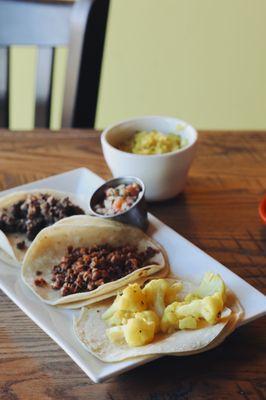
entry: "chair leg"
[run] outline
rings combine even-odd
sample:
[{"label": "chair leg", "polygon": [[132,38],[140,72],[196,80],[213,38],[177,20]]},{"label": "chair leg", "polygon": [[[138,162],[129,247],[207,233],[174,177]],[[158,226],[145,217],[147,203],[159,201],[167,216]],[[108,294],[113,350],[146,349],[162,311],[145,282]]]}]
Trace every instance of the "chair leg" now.
[{"label": "chair leg", "polygon": [[0,48],[0,127],[8,128],[8,60],[9,59],[8,55],[9,51],[7,47],[3,48]]},{"label": "chair leg", "polygon": [[93,127],[95,118],[100,77],[102,59],[106,27],[109,4],[109,0],[79,0],[73,7],[73,11],[71,19],[71,25],[69,51],[69,59],[66,77],[66,86],[64,100],[62,127]]}]

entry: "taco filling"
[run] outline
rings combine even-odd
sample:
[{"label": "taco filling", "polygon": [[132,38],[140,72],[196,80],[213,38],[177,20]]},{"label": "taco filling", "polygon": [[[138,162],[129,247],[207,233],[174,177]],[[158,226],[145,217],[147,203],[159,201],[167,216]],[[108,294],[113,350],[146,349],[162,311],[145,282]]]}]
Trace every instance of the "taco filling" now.
[{"label": "taco filling", "polygon": [[[32,241],[41,230],[46,227],[53,224],[63,218],[74,215],[84,214],[84,211],[78,206],[73,204],[68,197],[61,199],[59,199],[50,194],[43,193],[29,194],[23,199],[14,203],[10,206],[2,209],[0,212],[0,228],[5,234],[16,233],[23,233],[29,241]],[[26,246],[25,239],[15,244],[19,250],[25,250]]]},{"label": "taco filling", "polygon": [[130,347],[139,346],[149,343],[153,341],[156,333],[172,333],[177,330],[191,329],[190,330],[198,329],[205,323],[212,325],[218,322],[224,308],[225,294],[225,286],[220,276],[212,273],[207,273],[196,291],[188,293],[182,300],[179,293],[182,289],[182,282],[171,283],[166,279],[159,279],[150,281],[143,289],[136,283],[130,285],[121,293],[117,297],[111,306],[102,316],[109,328],[105,331],[109,340],[114,343],[124,340]]},{"label": "taco filling", "polygon": [[75,333],[86,349],[103,361],[108,362],[122,361],[129,358],[157,354],[171,354],[180,355],[196,353],[214,347],[222,341],[233,329],[242,312],[241,308],[236,307],[228,297],[226,286],[219,275],[210,272],[206,273],[198,287],[188,282],[172,279],[154,279],[142,286],[137,283],[130,284],[122,291],[118,293],[114,301],[95,305],[88,308],[83,308],[81,314],[74,322]]},{"label": "taco filling", "polygon": [[123,287],[127,284],[151,275],[168,272],[168,264],[163,251],[159,245],[137,228],[118,223],[108,223],[104,224],[102,220],[95,217],[86,224],[72,225],[65,223],[53,225],[42,230],[38,235],[27,252],[22,264],[22,277],[25,283],[42,299],[50,304],[56,305],[84,301],[109,293],[111,297],[116,290]]},{"label": "taco filling", "polygon": [[[134,246],[127,245],[115,247],[108,244],[104,244],[90,247],[81,247],[75,248],[72,246],[68,246],[66,254],[61,259],[59,263],[53,266],[52,271],[52,282],[51,287],[56,290],[60,290],[62,296],[95,290],[100,286],[109,282],[115,281],[131,273],[136,270],[149,264],[149,260],[159,251],[151,247],[147,247],[144,251],[140,251]],[[39,277],[39,271],[35,271],[37,276],[34,282],[36,286],[44,287],[47,283],[44,279]]]}]

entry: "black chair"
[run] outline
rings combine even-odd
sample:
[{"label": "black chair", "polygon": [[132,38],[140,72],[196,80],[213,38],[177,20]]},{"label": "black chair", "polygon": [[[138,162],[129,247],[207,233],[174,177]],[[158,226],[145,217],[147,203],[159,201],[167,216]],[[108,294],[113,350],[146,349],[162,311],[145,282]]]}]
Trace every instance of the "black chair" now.
[{"label": "black chair", "polygon": [[38,49],[38,63],[37,68],[35,127],[49,127],[50,111],[50,105],[54,51],[57,46],[68,46],[69,50],[64,97],[62,127],[93,127],[95,116],[106,24],[109,4],[109,0],[93,0],[59,1],[0,0],[0,127],[8,127],[8,80],[9,46],[14,45],[36,45]]}]

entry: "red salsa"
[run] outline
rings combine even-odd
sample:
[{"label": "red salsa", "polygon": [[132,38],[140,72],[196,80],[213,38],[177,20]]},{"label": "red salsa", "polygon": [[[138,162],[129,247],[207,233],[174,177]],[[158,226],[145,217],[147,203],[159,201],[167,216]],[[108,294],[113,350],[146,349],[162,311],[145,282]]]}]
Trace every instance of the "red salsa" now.
[{"label": "red salsa", "polygon": [[95,206],[95,210],[98,214],[105,215],[115,215],[126,211],[131,208],[133,204],[137,201],[142,190],[142,188],[136,183],[134,182],[129,184],[121,184],[115,187],[108,188],[105,192],[105,196],[102,201]]}]

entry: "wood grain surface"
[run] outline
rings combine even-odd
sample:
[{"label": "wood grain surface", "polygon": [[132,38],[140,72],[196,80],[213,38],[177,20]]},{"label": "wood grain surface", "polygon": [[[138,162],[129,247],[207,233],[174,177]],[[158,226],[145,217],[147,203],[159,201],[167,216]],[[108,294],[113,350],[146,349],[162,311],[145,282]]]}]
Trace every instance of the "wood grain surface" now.
[{"label": "wood grain surface", "polygon": [[[94,384],[56,344],[17,308],[2,292],[0,298],[0,399],[7,400],[61,399],[66,400],[90,399],[105,400],[162,400],[197,399],[243,399],[250,400],[266,398],[265,317],[257,320],[239,329],[218,348],[201,355],[181,358],[166,357],[124,374],[101,384]],[[266,293],[266,226],[259,220],[258,205],[266,190],[266,133],[249,132],[201,132],[199,138],[199,149],[184,193],[175,199],[149,206],[151,212],[188,239],[224,264],[262,292]],[[75,130],[56,133],[47,131],[17,132],[0,131],[0,186],[1,190],[75,168],[85,166],[105,178],[110,176],[102,156],[98,132]]]}]

